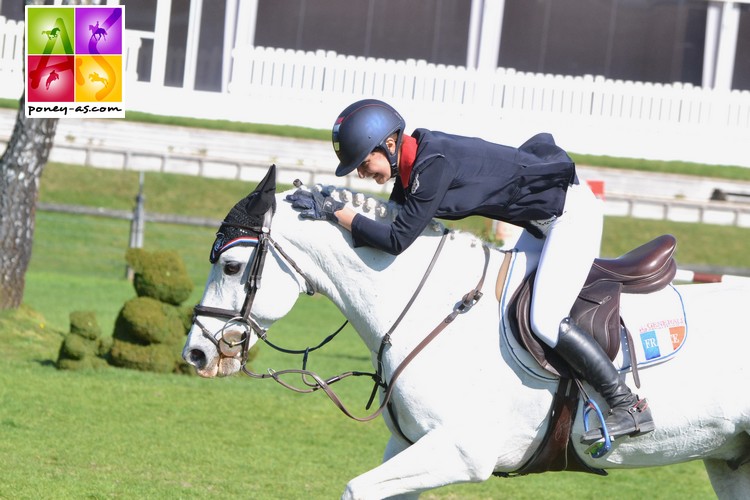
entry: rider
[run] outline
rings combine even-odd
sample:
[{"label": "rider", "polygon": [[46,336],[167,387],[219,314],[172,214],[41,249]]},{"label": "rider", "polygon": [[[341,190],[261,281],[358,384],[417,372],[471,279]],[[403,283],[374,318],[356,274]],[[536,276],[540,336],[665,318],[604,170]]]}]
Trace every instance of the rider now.
[{"label": "rider", "polygon": [[[566,152],[557,146],[549,133],[537,134],[518,148],[490,143],[483,140],[417,128],[411,135],[405,134],[405,121],[397,111],[385,102],[367,98],[345,108],[334,123],[332,134],[333,147],[340,162],[335,173],[343,177],[356,169],[360,178],[373,178],[379,185],[395,178],[391,199],[402,206],[392,223],[372,220],[329,198],[302,215],[334,221],[351,231],[355,246],[371,246],[395,255],[404,251],[421,233],[433,217],[455,220],[472,215],[480,215],[519,226],[525,229],[517,244],[518,249],[533,250],[540,254],[531,307],[531,324],[534,332],[605,398],[611,410],[605,422],[611,437],[641,434],[655,429],[646,401],[631,392],[601,347],[568,316],[600,247],[603,221],[601,203],[586,186],[579,183],[573,162]],[[582,439],[586,443],[602,437],[601,429],[591,429]]]}]

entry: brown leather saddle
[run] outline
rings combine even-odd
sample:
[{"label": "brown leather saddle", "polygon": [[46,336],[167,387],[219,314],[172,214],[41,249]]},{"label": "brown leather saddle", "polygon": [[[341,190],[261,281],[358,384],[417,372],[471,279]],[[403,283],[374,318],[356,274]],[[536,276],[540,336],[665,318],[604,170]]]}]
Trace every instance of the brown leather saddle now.
[{"label": "brown leather saddle", "polygon": [[[676,273],[676,264],[673,257],[677,240],[671,235],[663,235],[617,258],[595,260],[585,283],[571,311],[570,317],[583,329],[593,335],[612,360],[620,350],[620,330],[623,325],[620,316],[620,293],[644,294],[660,290],[672,281]],[[535,273],[531,273],[515,292],[508,303],[507,314],[512,329],[518,341],[543,368],[559,376],[561,380],[554,400],[550,424],[542,444],[532,457],[513,475],[566,470],[606,474],[604,470],[590,468],[579,460],[570,443],[570,433],[577,409],[579,392],[576,384],[572,383],[573,375],[565,362],[531,331],[529,316]],[[635,360],[631,359],[636,385],[639,385]],[[626,331],[632,357],[634,352],[630,333]]]},{"label": "brown leather saddle", "polygon": [[[620,293],[645,294],[660,290],[672,281],[676,273],[676,264],[673,257],[677,240],[671,235],[663,235],[617,258],[611,259],[595,259],[584,286],[571,310],[570,316],[573,321],[596,339],[612,360],[619,353],[621,321],[619,311]],[[565,363],[555,355],[551,348],[538,339],[531,329],[529,316],[535,271],[525,279],[509,301],[508,313],[513,331],[519,341],[542,367],[559,376],[570,378],[570,373]]]}]

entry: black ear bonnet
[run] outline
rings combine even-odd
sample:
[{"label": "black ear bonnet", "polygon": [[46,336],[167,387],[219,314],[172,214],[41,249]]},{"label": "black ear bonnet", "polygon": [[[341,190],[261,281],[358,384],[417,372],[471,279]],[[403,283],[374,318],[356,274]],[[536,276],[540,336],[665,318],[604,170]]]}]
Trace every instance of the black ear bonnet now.
[{"label": "black ear bonnet", "polygon": [[272,165],[263,179],[251,193],[236,204],[228,213],[218,231],[209,257],[210,263],[215,263],[221,254],[229,248],[238,244],[250,244],[257,243],[257,237],[264,227],[269,229],[271,218],[276,208],[275,192],[276,188],[276,166]]}]

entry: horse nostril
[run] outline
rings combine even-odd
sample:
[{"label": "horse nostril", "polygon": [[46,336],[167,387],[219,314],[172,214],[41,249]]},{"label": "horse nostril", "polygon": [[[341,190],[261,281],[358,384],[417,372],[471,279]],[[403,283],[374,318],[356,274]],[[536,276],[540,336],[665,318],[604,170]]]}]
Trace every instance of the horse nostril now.
[{"label": "horse nostril", "polygon": [[188,363],[198,369],[201,369],[205,367],[207,362],[206,356],[204,352],[198,349],[193,349],[188,352],[186,359]]}]

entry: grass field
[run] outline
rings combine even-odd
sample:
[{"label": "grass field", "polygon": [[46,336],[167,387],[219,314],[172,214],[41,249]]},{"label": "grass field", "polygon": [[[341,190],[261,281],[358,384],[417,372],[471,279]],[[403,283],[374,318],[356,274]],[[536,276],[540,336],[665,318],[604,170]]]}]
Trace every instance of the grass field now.
[{"label": "grass field", "polygon": [[[104,333],[109,333],[120,306],[135,294],[124,276],[129,225],[128,221],[40,212],[25,294],[25,307],[17,313],[0,313],[0,498],[195,498],[320,499],[337,498],[348,480],[378,464],[388,434],[382,422],[352,423],[320,395],[296,395],[272,383],[239,377],[217,380],[150,374],[112,368],[97,372],[60,372],[53,365],[71,310],[95,310]],[[480,485],[461,485],[435,491],[424,498],[476,499],[499,498],[530,499],[595,498],[605,495],[617,498],[662,498],[701,499],[714,497],[700,462],[638,471],[613,471],[608,478],[570,473],[556,473],[511,479],[493,479]],[[750,268],[747,229],[614,218],[606,219],[604,255],[616,256],[660,233],[670,232],[679,238],[678,262]],[[146,177],[147,211],[219,218],[253,187],[249,184],[148,173]],[[42,180],[41,201],[131,209],[137,188],[137,174],[50,164]],[[216,229],[148,223],[146,230],[146,248],[169,248],[180,252],[196,285],[191,301],[198,302],[208,268],[208,251]],[[323,297],[302,298],[292,313],[277,324],[271,334],[295,349],[315,343],[341,323],[342,317]],[[312,369],[327,375],[353,369],[370,370],[368,352],[348,327],[331,346],[311,357]],[[360,415],[371,386],[364,379],[340,386],[345,401]],[[262,348],[256,369],[298,367],[299,362]],[[483,220],[468,222],[481,230]]]}]

